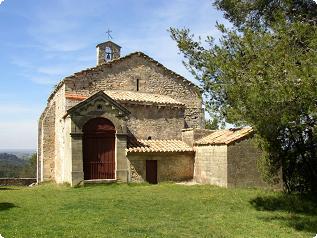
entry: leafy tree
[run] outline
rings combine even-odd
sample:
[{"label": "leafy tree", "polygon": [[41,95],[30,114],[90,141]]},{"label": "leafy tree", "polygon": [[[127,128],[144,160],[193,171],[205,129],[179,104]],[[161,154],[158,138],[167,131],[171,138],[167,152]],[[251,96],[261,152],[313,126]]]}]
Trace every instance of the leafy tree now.
[{"label": "leafy tree", "polygon": [[11,177],[19,177],[22,169],[23,169],[26,164],[27,164],[25,160],[19,158],[15,155],[6,153],[0,153],[0,178]]},{"label": "leafy tree", "polygon": [[214,130],[220,129],[219,128],[219,122],[217,118],[215,117],[212,119],[210,119],[206,121],[205,129]]},{"label": "leafy tree", "polygon": [[35,153],[28,158],[28,161],[26,165],[24,166],[22,171],[21,172],[20,177],[27,177],[32,178],[36,177],[37,165],[37,154]]},{"label": "leafy tree", "polygon": [[15,155],[6,153],[0,153],[0,178],[5,178],[3,177],[10,178],[25,178],[27,177],[32,178],[36,177],[37,163],[37,157],[36,153],[24,159],[19,158]]},{"label": "leafy tree", "polygon": [[297,21],[305,22],[315,24],[317,23],[317,12],[316,3],[312,0],[249,0],[245,1],[239,0],[215,0],[214,5],[217,9],[224,11],[224,16],[237,27],[241,28],[246,27],[257,27],[261,26],[268,27],[274,24],[282,18],[285,20],[292,22]]},{"label": "leafy tree", "polygon": [[217,45],[211,36],[207,37],[206,42],[196,41],[194,36],[189,29],[170,29],[171,36],[177,43],[180,50],[184,55],[184,64],[200,82],[204,89],[209,111],[212,115],[217,116],[220,122],[224,121],[237,125],[251,125],[257,132],[259,144],[265,152],[261,161],[264,177],[272,182],[276,182],[281,168],[286,191],[317,191],[317,66],[317,29],[316,18],[317,6],[312,0],[308,1],[248,0],[244,1],[234,0],[217,0],[215,4],[217,8],[225,11],[225,15],[234,25],[229,29],[220,24],[216,24],[222,35]]}]

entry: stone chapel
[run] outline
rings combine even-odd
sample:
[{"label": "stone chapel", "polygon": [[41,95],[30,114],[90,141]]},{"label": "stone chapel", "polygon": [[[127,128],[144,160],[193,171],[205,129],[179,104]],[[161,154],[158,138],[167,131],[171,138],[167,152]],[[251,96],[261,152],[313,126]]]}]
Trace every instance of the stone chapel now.
[{"label": "stone chapel", "polygon": [[232,186],[265,186],[256,168],[256,160],[260,155],[260,151],[252,144],[253,128],[243,128],[212,131],[204,129],[205,124],[202,97],[200,88],[142,52],[135,52],[122,57],[120,53],[121,47],[110,40],[97,45],[97,66],[83,70],[65,78],[57,85],[49,97],[47,105],[39,120],[38,135],[38,167],[37,176],[38,182],[51,181],[58,183],[68,183],[74,186],[86,183],[101,182],[141,182],[146,181],[153,184],[163,181],[179,181],[194,180],[200,183],[209,183],[227,187]]}]

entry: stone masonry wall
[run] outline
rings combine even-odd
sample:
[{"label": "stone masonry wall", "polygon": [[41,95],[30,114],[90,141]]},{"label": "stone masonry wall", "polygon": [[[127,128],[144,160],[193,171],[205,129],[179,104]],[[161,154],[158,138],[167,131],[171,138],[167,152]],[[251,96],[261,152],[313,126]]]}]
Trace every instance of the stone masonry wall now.
[{"label": "stone masonry wall", "polygon": [[[158,180],[159,182],[166,181],[185,181],[193,179],[194,167],[194,155],[190,153],[186,153],[188,154],[173,155],[164,157],[160,160],[158,160]],[[156,159],[155,157],[152,159]]]},{"label": "stone masonry wall", "polygon": [[38,135],[37,142],[37,178],[37,182],[40,182],[42,177],[42,167],[43,159],[42,161],[43,155],[42,157],[43,143],[43,133],[42,128],[43,118],[46,111],[45,109],[43,113],[42,113],[38,122],[38,126],[37,137]]},{"label": "stone masonry wall", "polygon": [[266,183],[265,184],[261,178],[260,173],[257,168],[257,161],[261,156],[261,150],[257,147],[252,139],[247,139],[235,144],[228,146],[228,187],[269,187]]},{"label": "stone masonry wall", "polygon": [[42,139],[41,144],[41,156],[40,161],[41,159],[42,170],[41,174],[42,178],[41,180],[49,180],[54,179],[55,165],[55,108],[56,106],[54,102],[48,109],[45,114],[42,120],[41,125],[42,125],[40,131],[42,132],[41,139]]},{"label": "stone masonry wall", "polygon": [[188,129],[183,129],[182,132],[182,141],[189,145],[189,146],[193,146],[194,142],[194,135],[193,135],[194,133],[192,128]]},{"label": "stone masonry wall", "polygon": [[56,117],[55,124],[55,146],[56,144],[55,153],[56,154],[55,161],[55,180],[58,184],[64,181],[64,176],[65,176],[64,172],[65,160],[65,131],[64,133],[65,127],[65,119],[64,121],[63,117],[65,114],[65,87],[61,87],[58,91],[54,97],[54,100],[56,104],[56,108],[55,117]]},{"label": "stone masonry wall", "polygon": [[108,90],[118,90],[137,91],[137,78],[139,81],[139,91],[169,96],[174,99],[186,104],[185,116],[185,124],[189,127],[204,128],[204,116],[202,108],[202,99],[197,88],[193,87],[189,82],[179,77],[173,77],[170,73],[166,72],[163,68],[150,61],[145,59],[142,55],[132,55],[130,57],[115,63],[104,64],[97,67],[92,70],[83,71],[75,74],[75,76],[68,77],[65,81],[67,93],[80,94],[78,95],[90,96],[99,91]]},{"label": "stone masonry wall", "polygon": [[146,160],[157,160],[157,170],[158,182],[169,181],[184,181],[189,180],[193,178],[194,162],[194,155],[191,153],[150,153],[143,153],[131,154],[131,153],[127,156],[130,163],[130,172],[131,182],[142,182],[146,181]]},{"label": "stone masonry wall", "polygon": [[127,125],[130,132],[139,139],[148,139],[149,136],[153,139],[181,139],[181,131],[184,126],[184,117],[183,119],[184,109],[182,108],[163,107],[151,106],[133,105],[123,104],[131,113]]},{"label": "stone masonry wall", "polygon": [[227,145],[218,145],[214,146],[210,145],[208,146],[196,146],[195,149],[196,153],[195,157],[194,172],[194,180],[200,183],[207,184],[211,184],[220,186],[227,187]]},{"label": "stone masonry wall", "polygon": [[46,108],[41,117],[39,122],[38,139],[38,181],[49,180],[54,180],[58,182],[62,181],[63,172],[64,144],[64,124],[63,115],[65,115],[65,88],[63,85],[55,94],[53,98],[49,101]]},{"label": "stone masonry wall", "polygon": [[64,147],[65,147],[64,151],[63,162],[64,163],[63,170],[63,182],[66,182],[70,184],[72,183],[72,173],[71,175],[72,169],[72,153],[71,155],[72,147],[72,137],[70,136],[71,132],[71,119],[70,117],[66,117],[65,119],[64,136],[65,143]]}]

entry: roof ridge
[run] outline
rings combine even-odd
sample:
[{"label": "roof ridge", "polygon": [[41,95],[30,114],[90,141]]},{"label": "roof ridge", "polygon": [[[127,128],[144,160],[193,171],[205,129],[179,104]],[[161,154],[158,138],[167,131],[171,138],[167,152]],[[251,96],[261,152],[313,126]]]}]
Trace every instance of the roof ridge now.
[{"label": "roof ridge", "polygon": [[140,139],[137,141],[139,141],[144,144],[143,146],[135,147],[131,147],[126,149],[127,152],[192,152],[195,150],[194,149],[181,140],[171,139],[167,139],[147,140]]},{"label": "roof ridge", "polygon": [[[166,95],[154,94],[154,98],[152,93],[148,93],[138,92],[123,90],[103,90],[102,92],[117,101],[126,102],[146,103],[150,103],[154,105],[168,105],[180,107],[184,107],[186,105],[185,104],[174,99]],[[65,93],[65,97],[69,99],[78,100],[84,100],[90,97],[81,94],[73,93]]]},{"label": "roof ridge", "polygon": [[149,141],[166,141],[170,142],[171,141],[179,141],[184,142],[182,140],[172,139],[138,139],[136,140]]},{"label": "roof ridge", "polygon": [[114,89],[110,89],[108,90],[104,90],[105,92],[109,91],[110,92],[126,92],[140,94],[145,94],[154,95],[168,97],[172,98],[169,96],[160,94],[148,92],[133,91],[127,90],[123,90],[117,89],[119,90]]},{"label": "roof ridge", "polygon": [[[251,127],[241,127],[239,128],[234,128],[224,129],[218,130],[198,140],[193,144],[198,145],[211,145],[222,144],[227,145],[240,139],[244,138],[244,137],[249,135],[254,132],[253,128]],[[228,132],[232,132],[229,135]]]}]

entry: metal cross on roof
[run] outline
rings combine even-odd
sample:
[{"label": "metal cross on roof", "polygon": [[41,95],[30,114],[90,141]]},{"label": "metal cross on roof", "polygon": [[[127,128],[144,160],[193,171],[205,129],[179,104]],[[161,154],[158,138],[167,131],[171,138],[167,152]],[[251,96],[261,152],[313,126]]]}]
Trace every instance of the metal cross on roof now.
[{"label": "metal cross on roof", "polygon": [[107,35],[107,36],[109,40],[113,38],[112,37],[110,33],[112,32],[109,28],[107,32],[106,31]]}]

